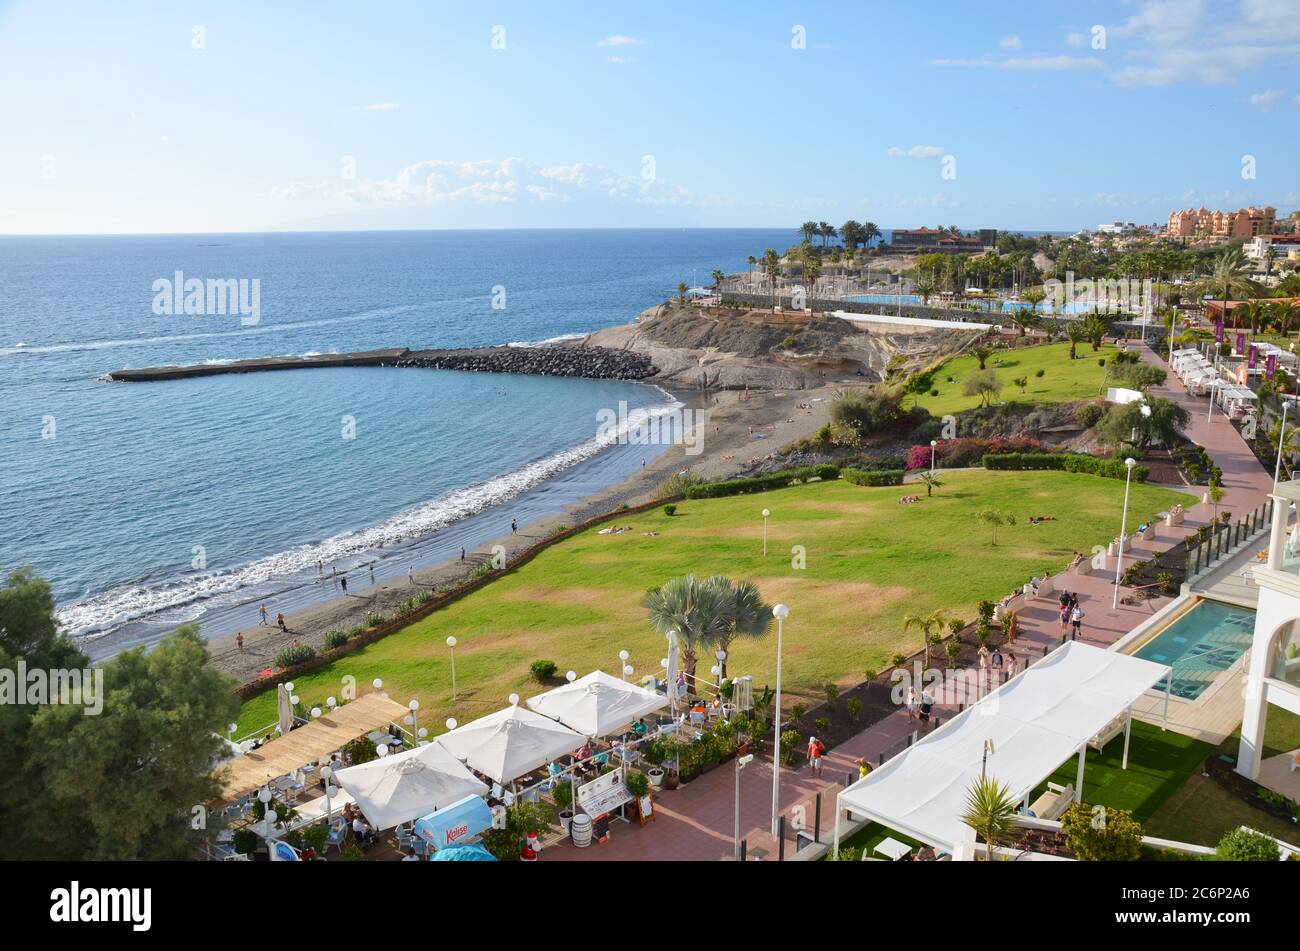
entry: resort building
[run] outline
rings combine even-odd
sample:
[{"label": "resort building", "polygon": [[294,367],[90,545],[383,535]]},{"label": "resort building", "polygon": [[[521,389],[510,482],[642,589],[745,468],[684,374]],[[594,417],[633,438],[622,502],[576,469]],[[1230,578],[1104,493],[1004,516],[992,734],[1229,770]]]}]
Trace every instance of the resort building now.
[{"label": "resort building", "polygon": [[1270,234],[1275,230],[1277,210],[1270,206],[1261,207],[1252,206],[1234,211],[1211,211],[1203,207],[1171,212],[1168,219],[1167,236],[1177,238],[1227,240],[1242,238],[1251,238],[1263,234]]},{"label": "resort building", "polygon": [[972,253],[996,249],[997,229],[980,229],[973,234],[957,233],[943,229],[923,228],[916,229],[893,229],[888,250],[900,252],[943,253]]},{"label": "resort building", "polygon": [[1254,567],[1251,572],[1258,587],[1258,603],[1251,654],[1244,691],[1245,704],[1237,766],[1237,771],[1250,779],[1259,780],[1261,772],[1276,769],[1287,774],[1300,769],[1300,763],[1292,756],[1288,762],[1265,761],[1262,752],[1269,707],[1276,706],[1300,716],[1300,525],[1288,535],[1288,525],[1293,504],[1300,501],[1300,484],[1299,480],[1279,483],[1273,495],[1275,501],[1266,563]]},{"label": "resort building", "polygon": [[1277,260],[1288,258],[1300,258],[1300,234],[1262,234],[1258,235],[1244,245],[1246,255],[1253,260],[1262,261],[1266,259],[1271,247]]}]

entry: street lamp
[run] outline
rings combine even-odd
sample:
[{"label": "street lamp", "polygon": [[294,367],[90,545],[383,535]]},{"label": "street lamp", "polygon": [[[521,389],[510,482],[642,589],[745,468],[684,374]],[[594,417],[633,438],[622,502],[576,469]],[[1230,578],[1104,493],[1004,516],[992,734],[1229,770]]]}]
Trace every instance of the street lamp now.
[{"label": "street lamp", "polygon": [[764,508],[761,513],[764,520],[763,543],[763,555],[766,556],[767,552],[768,520],[770,513],[770,509]]},{"label": "street lamp", "polygon": [[930,445],[932,451],[931,454],[931,460],[930,473],[932,477],[935,472],[935,461],[937,445],[937,440],[931,440]]},{"label": "street lamp", "polygon": [[1214,398],[1216,389],[1220,383],[1218,370],[1219,354],[1216,347],[1215,359],[1212,379],[1209,385],[1209,408],[1207,412],[1207,422],[1211,421],[1212,417]]},{"label": "street lamp", "polygon": [[990,739],[985,739],[983,746],[981,773],[981,779],[985,778],[986,774],[986,769],[987,759],[989,755],[995,753],[994,742]]},{"label": "street lamp", "polygon": [[1283,411],[1279,433],[1279,442],[1273,484],[1273,494],[1276,494],[1280,473],[1280,466],[1285,438],[1285,427],[1287,412],[1289,408],[1289,402],[1283,399]]},{"label": "street lamp", "polygon": [[1122,515],[1121,532],[1118,543],[1116,573],[1112,609],[1117,610],[1126,532],[1126,522],[1132,471],[1137,463],[1132,457],[1125,459],[1126,473],[1126,480],[1123,515]]},{"label": "street lamp", "polygon": [[781,696],[782,690],[781,671],[783,623],[789,612],[788,607],[783,604],[778,604],[773,607],[772,612],[778,623],[776,666],[776,688],[774,704],[774,742],[771,834],[775,837],[778,833],[779,797]]},{"label": "street lamp", "polygon": [[333,767],[326,765],[321,768],[321,776],[325,784],[324,789],[324,794],[327,801],[327,826],[332,822],[332,798],[337,792],[337,788],[333,785],[331,781],[334,775],[334,771]]},{"label": "street lamp", "polygon": [[457,701],[457,694],[454,651],[457,641],[454,636],[447,636],[446,643],[450,651],[451,659],[451,676],[453,692],[453,701]]},{"label": "street lamp", "polygon": [[618,655],[620,663],[618,668],[624,680],[626,679],[629,668],[627,662],[630,656],[629,652],[626,650],[621,650]]},{"label": "street lamp", "polygon": [[[726,670],[726,665],[728,654],[725,649],[719,649],[714,653],[720,669],[719,676],[721,678],[725,676]],[[721,685],[721,679],[719,681],[719,688]]]},{"label": "street lamp", "polygon": [[735,761],[735,798],[734,821],[734,837],[733,858],[740,860],[740,780],[742,771],[753,759],[753,753],[738,757]]},{"label": "street lamp", "polygon": [[417,738],[418,724],[418,710],[420,706],[418,699],[413,699],[409,701],[408,707],[411,711],[410,718],[412,730],[411,730],[413,738]]}]

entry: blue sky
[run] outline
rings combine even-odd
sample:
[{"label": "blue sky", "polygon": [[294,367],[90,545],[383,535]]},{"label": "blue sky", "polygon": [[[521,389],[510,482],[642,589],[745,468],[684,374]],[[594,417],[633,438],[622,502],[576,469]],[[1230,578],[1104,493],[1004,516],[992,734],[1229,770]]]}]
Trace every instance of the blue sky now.
[{"label": "blue sky", "polygon": [[[924,6],[893,3],[488,3],[0,2],[0,233],[198,232],[279,229],[630,226],[788,226],[808,218],[873,220],[885,227],[955,224],[968,228],[1074,229],[1112,220],[1161,221],[1173,207],[1273,204],[1285,212],[1300,206],[1300,0],[1118,0],[1104,3],[940,2]],[[1254,178],[1242,178],[1246,156],[1253,157]]]}]

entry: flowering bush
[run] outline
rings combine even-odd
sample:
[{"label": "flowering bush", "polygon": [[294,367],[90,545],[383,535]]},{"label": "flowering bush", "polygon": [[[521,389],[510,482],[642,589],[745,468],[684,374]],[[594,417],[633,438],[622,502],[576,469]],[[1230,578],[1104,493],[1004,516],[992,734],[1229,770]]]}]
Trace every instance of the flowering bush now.
[{"label": "flowering bush", "polygon": [[[977,467],[981,465],[983,456],[991,454],[1042,452],[1044,448],[1040,441],[1029,437],[1006,437],[999,436],[990,438],[966,437],[940,441],[935,450],[936,465],[946,468],[958,468]],[[926,444],[911,447],[907,457],[906,468],[911,470],[929,467],[931,447]]]}]

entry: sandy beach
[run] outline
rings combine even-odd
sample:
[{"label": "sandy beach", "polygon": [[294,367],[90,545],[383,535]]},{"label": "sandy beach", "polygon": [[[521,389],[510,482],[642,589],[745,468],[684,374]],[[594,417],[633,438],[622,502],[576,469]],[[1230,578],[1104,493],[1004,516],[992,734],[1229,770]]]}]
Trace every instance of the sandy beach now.
[{"label": "sandy beach", "polygon": [[[561,526],[570,526],[627,505],[651,501],[656,488],[672,474],[686,468],[706,479],[730,478],[787,445],[811,436],[827,422],[829,403],[839,386],[783,392],[747,391],[671,394],[687,407],[708,412],[699,454],[688,455],[683,444],[649,448],[643,466],[622,482],[593,493],[559,513],[518,525],[518,529],[467,552],[463,563],[459,558],[413,567],[410,580],[404,577],[369,585],[365,571],[352,571],[346,595],[330,577],[323,581],[336,595],[327,601],[286,615],[287,634],[273,625],[277,611],[274,601],[268,601],[269,624],[249,626],[209,640],[212,664],[244,682],[256,679],[262,671],[272,667],[275,654],[296,642],[323,650],[325,633],[362,623],[369,612],[387,613],[419,591],[445,586],[469,574],[497,544],[506,550],[507,563],[513,554],[545,537]],[[244,637],[243,651],[238,649],[236,637],[241,632]],[[499,507],[508,515],[510,502]]]}]

